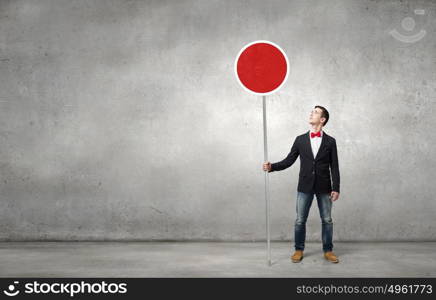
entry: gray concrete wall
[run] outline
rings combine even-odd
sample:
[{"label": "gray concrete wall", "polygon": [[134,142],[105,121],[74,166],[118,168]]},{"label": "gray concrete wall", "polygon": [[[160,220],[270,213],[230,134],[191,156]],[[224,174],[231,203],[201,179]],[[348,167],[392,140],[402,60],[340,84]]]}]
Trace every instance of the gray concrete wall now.
[{"label": "gray concrete wall", "polygon": [[[314,104],[326,105],[332,117],[324,130],[337,139],[341,174],[341,197],[333,206],[334,240],[436,240],[435,157],[436,135],[436,3],[432,1],[33,1],[8,1],[0,0],[0,240],[202,239],[217,240],[259,240],[265,237],[262,112],[261,98],[247,93],[237,83],[233,70],[235,56],[244,45],[254,40],[265,39],[279,44],[289,56],[292,71],[287,82],[279,92],[267,98],[270,160],[275,163],[286,156],[295,137],[309,129],[307,119]],[[273,240],[292,240],[298,167],[298,160],[290,169],[270,175]],[[307,239],[320,241],[320,225],[318,209],[314,201],[308,222]],[[396,28],[400,34],[411,36],[424,29],[427,35],[413,43],[406,43],[393,37],[389,32]],[[426,10],[424,15],[414,13],[415,8]]]}]

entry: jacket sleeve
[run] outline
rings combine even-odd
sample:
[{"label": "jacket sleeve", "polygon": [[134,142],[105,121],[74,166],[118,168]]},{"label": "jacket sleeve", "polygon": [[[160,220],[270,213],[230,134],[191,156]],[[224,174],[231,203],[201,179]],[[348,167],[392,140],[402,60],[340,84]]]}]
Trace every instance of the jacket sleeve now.
[{"label": "jacket sleeve", "polygon": [[333,142],[330,161],[330,166],[332,178],[332,190],[338,192],[339,194],[340,190],[340,176],[338,158],[336,141],[334,138]]},{"label": "jacket sleeve", "polygon": [[299,154],[299,150],[297,141],[297,137],[294,142],[289,153],[286,158],[279,162],[273,163],[271,165],[271,171],[267,171],[270,173],[270,172],[283,170],[291,166],[296,160]]}]

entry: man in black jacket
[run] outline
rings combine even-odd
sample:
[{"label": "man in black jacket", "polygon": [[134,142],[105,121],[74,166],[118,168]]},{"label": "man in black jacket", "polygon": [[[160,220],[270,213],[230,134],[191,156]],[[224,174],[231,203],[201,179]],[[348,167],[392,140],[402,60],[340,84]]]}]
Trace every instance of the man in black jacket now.
[{"label": "man in black jacket", "polygon": [[332,252],[333,246],[332,240],[333,232],[333,224],[331,216],[332,202],[338,200],[340,189],[340,177],[336,141],[334,138],[326,134],[322,129],[327,123],[329,119],[329,113],[323,106],[315,106],[310,115],[309,122],[312,129],[301,135],[297,136],[289,153],[286,158],[279,162],[274,163],[266,162],[263,165],[263,170],[270,172],[283,170],[291,166],[300,155],[300,168],[296,204],[297,218],[295,222],[295,253],[291,256],[292,262],[299,262],[302,260],[306,234],[306,223],[307,219],[314,195],[316,196],[320,214],[322,226],[322,238],[324,258],[331,262],[337,263],[339,261],[336,255]]}]

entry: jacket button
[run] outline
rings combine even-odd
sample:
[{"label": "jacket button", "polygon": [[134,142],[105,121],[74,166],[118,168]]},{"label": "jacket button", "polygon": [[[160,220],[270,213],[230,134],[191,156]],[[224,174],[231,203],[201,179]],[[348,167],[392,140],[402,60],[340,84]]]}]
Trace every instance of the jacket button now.
[{"label": "jacket button", "polygon": [[315,174],[314,170],[312,173],[313,174]]}]

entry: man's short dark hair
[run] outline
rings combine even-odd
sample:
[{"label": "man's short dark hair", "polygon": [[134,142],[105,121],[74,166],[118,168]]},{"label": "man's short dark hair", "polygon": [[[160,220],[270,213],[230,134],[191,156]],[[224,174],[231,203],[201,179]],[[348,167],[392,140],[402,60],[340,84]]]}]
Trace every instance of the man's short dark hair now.
[{"label": "man's short dark hair", "polygon": [[322,106],[316,105],[315,108],[318,108],[322,110],[321,118],[322,117],[324,117],[326,119],[324,123],[323,124],[324,127],[327,123],[329,119],[329,113],[326,108],[325,108]]}]

